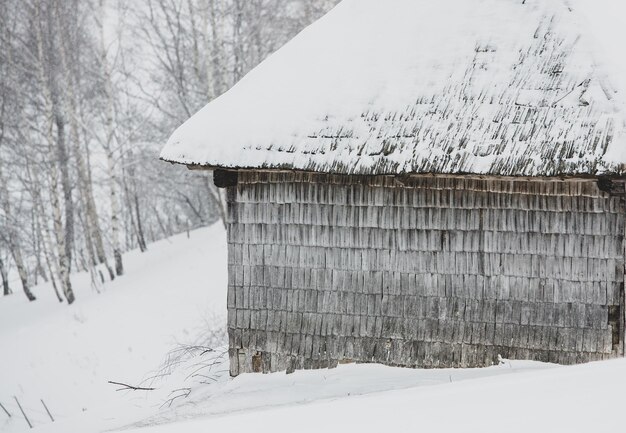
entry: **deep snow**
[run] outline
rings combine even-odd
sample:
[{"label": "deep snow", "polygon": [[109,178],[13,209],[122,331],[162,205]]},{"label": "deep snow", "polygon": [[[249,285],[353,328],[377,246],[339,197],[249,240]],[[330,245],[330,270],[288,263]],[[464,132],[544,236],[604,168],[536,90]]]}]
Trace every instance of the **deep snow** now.
[{"label": "deep snow", "polygon": [[[152,245],[146,255],[134,251],[126,256],[127,276],[107,286],[102,294],[92,292],[85,274],[73,277],[79,300],[71,307],[57,304],[49,286],[35,288],[39,301],[29,305],[20,293],[0,300],[0,400],[14,415],[9,420],[0,409],[0,432],[16,432],[29,430],[11,398],[16,394],[39,432],[55,433],[122,431],[141,433],[229,431],[285,432],[354,431],[366,432],[395,431],[490,432],[598,432],[623,430],[621,392],[626,386],[626,359],[572,367],[563,367],[527,361],[510,361],[485,369],[414,370],[371,365],[343,365],[334,370],[300,371],[293,374],[245,375],[230,379],[223,347],[206,353],[200,348],[193,357],[181,358],[169,376],[153,381],[144,381],[178,342],[197,342],[198,337],[224,328],[226,284],[226,248],[223,228],[218,225]],[[154,391],[118,392],[106,380],[116,380],[157,387]],[[38,399],[44,399],[58,421],[50,423]]]},{"label": "deep snow", "polygon": [[[611,432],[624,431],[622,390],[626,387],[626,360],[618,360],[571,367],[562,367],[504,375],[497,375],[471,380],[444,382],[435,386],[420,386],[419,380],[410,381],[423,374],[435,376],[443,372],[408,371],[404,381],[395,384],[400,389],[366,395],[348,396],[345,391],[349,389],[359,390],[366,384],[389,378],[394,369],[374,366],[352,366],[340,368],[327,379],[329,372],[308,372],[296,373],[292,402],[296,402],[300,388],[296,385],[308,378],[317,383],[314,388],[318,391],[341,379],[344,383],[344,397],[302,404],[265,407],[185,422],[134,430],[131,433],[218,432],[240,432],[247,431],[280,433],[285,432],[397,432],[530,433],[537,432],[564,433]],[[250,389],[255,390],[257,402],[263,401],[266,395],[276,393],[276,387],[290,380],[284,376],[271,377],[243,377],[232,382],[231,387],[244,399],[251,398]],[[494,372],[507,370],[507,365],[486,370]],[[290,387],[283,385],[282,392],[289,396]],[[346,375],[359,379],[345,381]]]},{"label": "deep snow", "polygon": [[49,420],[40,402],[42,397],[55,417],[61,420],[120,400],[120,394],[106,381],[113,380],[136,384],[158,368],[166,353],[175,347],[177,342],[193,343],[206,327],[223,327],[226,309],[226,242],[223,227],[217,226],[192,232],[189,240],[185,234],[150,245],[147,253],[132,252],[125,255],[125,276],[105,285],[101,295],[92,290],[87,273],[72,277],[77,300],[72,306],[58,303],[50,286],[45,284],[33,288],[38,300],[29,304],[17,285],[12,288],[16,293],[8,297],[0,297],[0,401],[14,416],[10,421],[0,409],[0,432],[19,431],[27,425],[18,412],[13,396],[17,396],[35,425],[47,424]]}]

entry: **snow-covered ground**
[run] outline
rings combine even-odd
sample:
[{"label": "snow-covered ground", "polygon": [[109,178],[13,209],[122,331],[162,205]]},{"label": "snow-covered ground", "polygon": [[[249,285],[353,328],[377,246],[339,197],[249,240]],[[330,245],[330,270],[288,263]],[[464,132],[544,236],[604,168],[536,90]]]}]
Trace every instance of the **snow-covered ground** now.
[{"label": "snow-covered ground", "polygon": [[[532,433],[536,432],[569,433],[624,431],[623,391],[626,387],[626,361],[619,360],[580,366],[521,371],[515,365],[532,369],[532,363],[514,363],[479,371],[405,371],[377,366],[345,366],[334,371],[300,372],[293,376],[241,377],[228,384],[230,411],[186,422],[181,416],[177,423],[132,430],[133,433],[215,432],[219,431],[294,432],[421,432]],[[195,410],[205,409],[209,414],[212,407],[220,407],[223,403],[216,399],[211,406],[209,401]],[[341,390],[343,395],[328,399],[330,393]],[[289,403],[276,404],[278,393]],[[247,408],[252,398],[257,406],[251,410]],[[359,395],[367,389],[371,390],[369,395]],[[305,397],[324,400],[303,401]],[[237,411],[237,403],[243,408]],[[447,380],[450,373],[453,381]]]},{"label": "snow-covered ground", "polygon": [[108,380],[137,384],[157,369],[168,352],[176,347],[178,342],[192,343],[208,329],[223,329],[226,312],[226,242],[224,230],[219,224],[210,228],[191,232],[189,240],[185,234],[150,245],[147,253],[132,252],[125,255],[126,275],[104,286],[102,293],[98,294],[92,289],[88,274],[74,275],[72,279],[78,300],[71,306],[58,303],[50,286],[46,284],[33,288],[38,300],[29,304],[16,283],[13,296],[0,297],[0,401],[13,415],[10,421],[0,408],[0,432],[21,431],[26,425],[14,400],[15,395],[36,427],[50,422],[39,399],[44,400],[55,418],[60,420],[83,413],[88,414],[98,408],[120,400],[120,394]]},{"label": "snow-covered ground", "polygon": [[[249,375],[229,379],[224,346],[209,352],[201,347],[180,347],[180,343],[202,343],[202,337],[224,330],[226,283],[226,248],[223,228],[218,225],[151,245],[149,252],[126,254],[126,276],[107,285],[100,295],[91,290],[87,275],[74,276],[78,300],[72,307],[57,304],[50,286],[37,286],[38,301],[29,305],[20,293],[0,300],[0,402],[14,415],[9,419],[0,408],[0,433],[29,430],[12,396],[17,396],[38,432],[56,433],[119,431],[138,433],[156,433],[254,430],[258,432],[356,431],[365,432],[395,431],[488,432],[586,432],[623,431],[621,391],[626,388],[626,361],[621,360],[568,367],[522,361],[508,361],[488,369],[411,370],[373,365],[343,365],[334,370],[302,371],[293,374]],[[118,391],[106,381],[112,380],[156,388],[152,391]],[[51,423],[40,401],[43,397],[57,421]],[[162,361],[169,360],[170,368],[162,368]],[[149,380],[157,372],[165,375]]]}]

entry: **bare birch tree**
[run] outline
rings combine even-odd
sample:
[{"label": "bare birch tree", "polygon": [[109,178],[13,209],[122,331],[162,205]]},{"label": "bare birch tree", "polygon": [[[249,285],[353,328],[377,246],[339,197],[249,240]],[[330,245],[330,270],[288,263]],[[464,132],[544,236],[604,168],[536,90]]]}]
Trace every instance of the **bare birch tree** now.
[{"label": "bare birch tree", "polygon": [[50,282],[58,301],[75,302],[71,272],[89,271],[94,289],[100,290],[108,273],[108,281],[124,274],[123,252],[135,248],[146,251],[151,242],[225,219],[224,192],[215,188],[210,174],[169,167],[157,160],[158,151],[174,129],[207,103],[228,90],[237,80],[335,3],[335,0],[133,0],[4,0],[0,2],[0,280],[4,294],[11,293],[10,281],[19,280],[28,299],[36,299],[30,288],[42,280]]}]

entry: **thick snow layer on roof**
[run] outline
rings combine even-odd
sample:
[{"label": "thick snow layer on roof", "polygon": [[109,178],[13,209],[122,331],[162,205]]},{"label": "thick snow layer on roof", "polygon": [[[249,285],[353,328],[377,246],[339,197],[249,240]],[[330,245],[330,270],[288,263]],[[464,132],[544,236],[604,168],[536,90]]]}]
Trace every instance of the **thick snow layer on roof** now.
[{"label": "thick snow layer on roof", "polygon": [[[574,0],[573,4],[576,9],[582,12],[593,35],[597,42],[596,47],[596,55],[602,62],[601,67],[605,69],[610,82],[615,88],[624,104],[626,91],[626,4],[623,0]],[[609,146],[604,160],[622,163],[626,160],[626,142],[616,140]],[[621,109],[626,111],[623,104]]]},{"label": "thick snow layer on roof", "polygon": [[465,173],[511,175],[562,175],[622,173],[626,156],[626,75],[622,74],[621,47],[626,41],[619,33],[624,9],[617,0],[607,9],[599,5],[610,0],[481,0],[346,0],[247,75],[231,90],[202,109],[174,133],[160,156],[165,160],[209,167],[282,168],[357,174],[436,173]]}]

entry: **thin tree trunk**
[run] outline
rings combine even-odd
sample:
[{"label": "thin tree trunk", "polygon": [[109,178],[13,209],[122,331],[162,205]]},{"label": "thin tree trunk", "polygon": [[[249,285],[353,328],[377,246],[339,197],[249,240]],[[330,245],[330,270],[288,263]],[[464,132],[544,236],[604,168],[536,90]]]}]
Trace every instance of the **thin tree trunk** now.
[{"label": "thin tree trunk", "polygon": [[50,199],[53,213],[52,217],[53,221],[54,233],[57,245],[59,278],[62,290],[65,297],[70,305],[74,300],[73,292],[71,286],[71,282],[69,276],[69,271],[68,258],[66,254],[65,243],[65,239],[63,229],[62,214],[58,197],[58,174],[56,168],[52,166],[50,178]]},{"label": "thin tree trunk", "polygon": [[[70,275],[71,269],[71,245],[67,246],[73,239],[73,210],[66,207],[65,217],[67,218],[65,222],[66,226],[64,231],[62,216],[62,210],[57,196],[58,186],[58,169],[56,163],[52,169],[52,189],[51,193],[54,211],[55,231],[57,241],[61,274],[60,276],[63,292],[68,304],[72,304],[75,299],[71,283]],[[64,158],[63,150],[65,146],[64,141],[64,123],[57,118],[57,154],[59,159]],[[67,171],[67,160],[63,164],[59,164],[61,167],[61,174],[64,179],[67,175],[68,189],[69,187],[69,177]],[[71,190],[69,196],[63,186],[65,204],[72,208],[71,199]],[[71,229],[66,227],[71,224]]]},{"label": "thin tree trunk", "polygon": [[9,285],[7,269],[3,260],[1,256],[0,258],[0,277],[2,280],[3,291],[3,295],[6,296],[12,294],[12,292]]},{"label": "thin tree trunk", "polygon": [[[58,301],[61,303],[64,301],[60,294],[57,282],[54,276],[54,271],[52,263],[57,263],[56,260],[50,258],[50,252],[46,251],[46,247],[44,245],[44,256],[48,269],[50,273],[50,280],[55,294]],[[47,239],[46,243],[48,244],[49,249],[51,244],[47,229],[44,229],[44,235]]]},{"label": "thin tree trunk", "polygon": [[204,224],[205,222],[203,217],[201,211],[196,208],[193,203],[191,199],[186,195],[180,191],[179,190],[179,195],[182,196],[188,206],[196,217],[197,217],[201,224]]},{"label": "thin tree trunk", "polygon": [[[79,214],[79,219],[83,228],[83,232],[85,247],[87,251],[89,268],[97,266],[98,262],[95,251],[93,243],[92,235],[92,231],[90,226],[90,222],[88,217],[82,219]],[[81,193],[80,203],[81,209],[85,209],[86,207],[84,198]]]},{"label": "thin tree trunk", "polygon": [[52,286],[56,296],[59,302],[64,302],[59,292],[55,275],[60,275],[59,263],[54,256],[54,254],[49,229],[45,222],[48,217],[44,207],[41,195],[41,187],[40,180],[36,170],[34,171],[30,169],[30,164],[26,164],[26,172],[30,182],[33,187],[31,194],[33,198],[34,211],[36,228],[40,235],[43,241],[42,248],[45,262],[49,272]]},{"label": "thin tree trunk", "polygon": [[[55,294],[58,301],[61,303],[63,302],[63,299],[60,294],[56,279],[54,277],[54,272],[52,264],[52,260],[50,259],[49,254],[50,253],[46,252],[44,254],[46,264],[50,273],[50,280]],[[58,263],[55,260],[54,263]]]},{"label": "thin tree trunk", "polygon": [[233,37],[233,52],[234,56],[233,63],[233,84],[239,81],[243,75],[243,59],[244,55],[243,50],[243,41],[242,34],[243,26],[244,4],[244,0],[234,0],[234,4],[233,6],[234,10]]},{"label": "thin tree trunk", "polygon": [[[10,252],[13,257],[23,289],[23,290],[29,301],[33,301],[37,299],[32,293],[29,286],[28,277],[28,273],[23,258],[19,240],[14,227],[15,223],[13,219],[13,212],[11,204],[11,200],[6,182],[0,180],[0,205],[4,213],[4,217],[9,223],[7,239]],[[4,179],[1,161],[0,162],[0,179]]]},{"label": "thin tree trunk", "polygon": [[29,301],[35,301],[36,298],[31,291],[28,282],[28,275],[26,267],[22,256],[21,249],[16,245],[12,245],[11,249],[13,257],[24,292]]},{"label": "thin tree trunk", "polygon": [[[74,149],[78,179],[79,192],[83,201],[86,213],[86,235],[89,239],[89,244],[93,247],[90,251],[90,257],[95,249],[97,264],[104,264],[112,281],[115,277],[115,273],[108,263],[104,248],[104,244],[95,202],[92,185],[82,150],[80,147],[80,141],[78,120],[79,116],[76,97],[75,86],[75,78],[69,66],[68,57],[68,48],[66,43],[67,39],[64,37],[60,45],[61,63],[67,78],[66,110],[69,114],[70,132],[71,139]],[[59,28],[63,28],[60,19],[60,12],[57,8],[57,18]]]},{"label": "thin tree trunk", "polygon": [[138,240],[141,252],[147,252],[147,244],[145,239],[140,211],[138,195],[135,190],[134,195],[134,203],[136,216],[137,220]]},{"label": "thin tree trunk", "polygon": [[[39,270],[41,266],[38,247],[38,241],[37,236],[32,235],[31,240],[33,249],[33,253],[36,259],[36,265],[33,273],[34,279],[34,286],[38,285]],[[31,212],[31,225],[32,233],[35,234],[34,227],[34,216]]]},{"label": "thin tree trunk", "polygon": [[57,128],[57,155],[61,176],[61,187],[63,196],[65,215],[64,235],[65,237],[65,254],[67,258],[68,273],[71,272],[71,266],[73,250],[74,234],[74,207],[72,195],[72,191],[69,174],[69,156],[65,138],[65,127],[66,123],[64,117],[57,112],[55,116],[55,121]]},{"label": "thin tree trunk", "polygon": [[212,94],[216,97],[220,95],[224,92],[223,72],[222,63],[222,48],[220,44],[222,40],[219,25],[220,21],[217,15],[218,12],[216,4],[216,0],[209,0],[209,16],[211,31],[211,68],[206,69],[212,69],[212,73],[210,82],[213,86],[212,90]]},{"label": "thin tree trunk", "polygon": [[[116,140],[115,123],[115,102],[113,96],[111,73],[109,69],[104,33],[104,27],[102,19],[98,21],[100,29],[100,60],[104,85],[106,106],[105,131],[106,135],[104,147],[107,165],[109,188],[109,198],[111,206],[111,224],[113,251],[116,275],[121,276],[124,271],[120,244],[120,217],[121,213],[119,201],[117,195],[117,190],[118,180],[115,165],[114,156]],[[101,16],[104,17],[104,0],[100,0],[99,4]]]},{"label": "thin tree trunk", "polygon": [[120,276],[123,275],[124,271],[121,251],[119,243],[120,223],[119,217],[121,213],[119,202],[117,196],[117,177],[115,170],[112,153],[107,152],[107,164],[109,179],[109,195],[111,206],[111,214],[112,236],[114,258],[116,275]]},{"label": "thin tree trunk", "polygon": [[201,39],[199,35],[200,34],[196,20],[198,14],[197,14],[192,0],[187,0],[188,13],[189,13],[190,27],[192,38],[192,46],[193,68],[195,76],[201,83],[207,77],[202,71],[201,59],[203,61],[200,51],[200,47]]},{"label": "thin tree trunk", "polygon": [[164,238],[166,238],[170,236],[170,235],[167,231],[163,223],[159,214],[158,210],[153,205],[152,209],[160,229],[162,233]]},{"label": "thin tree trunk", "polygon": [[49,280],[45,269],[41,261],[41,257],[38,257],[37,261],[36,274],[40,275],[43,279],[43,280],[46,284]]},{"label": "thin tree trunk", "polygon": [[[36,212],[33,211],[31,214],[31,224],[34,241],[34,247],[36,258],[36,262],[35,279],[39,274],[43,278],[44,282],[48,283],[48,278],[46,272],[44,268],[41,260],[42,246],[42,241],[39,228],[38,230],[38,222]],[[37,284],[37,278],[34,283]]]},{"label": "thin tree trunk", "polygon": [[123,172],[123,184],[126,207],[127,208],[133,234],[134,234],[137,239],[137,242],[140,249],[143,253],[143,245],[139,239],[139,233],[134,215],[134,208],[133,203],[134,199],[131,195],[130,189],[127,180],[128,176]]},{"label": "thin tree trunk", "polygon": [[[10,251],[15,263],[22,286],[24,292],[29,301],[33,301],[37,299],[32,293],[29,286],[28,277],[28,273],[23,258],[21,249],[14,228],[9,228],[8,239],[8,244]],[[2,199],[2,206],[5,216],[8,221],[12,221],[12,211],[6,186],[6,185],[0,185],[2,189],[0,196]],[[1,166],[0,168],[0,174],[1,172]],[[1,173],[0,178],[2,178]]]},{"label": "thin tree trunk", "polygon": [[[63,140],[63,123],[56,105],[55,96],[47,77],[44,65],[45,61],[41,17],[41,10],[42,4],[35,4],[36,20],[35,31],[37,43],[37,65],[39,81],[44,95],[45,113],[47,121],[46,130],[46,136],[50,153],[60,157],[59,153],[64,147],[64,143],[57,142],[55,147],[55,140],[53,134],[54,125],[57,125],[57,140]],[[63,292],[69,304],[73,303],[75,299],[71,285],[70,274],[70,263],[68,259],[68,249],[71,254],[71,248],[67,248],[66,242],[69,238],[68,234],[73,234],[73,223],[70,233],[66,232],[63,227],[62,212],[58,197],[58,165],[56,161],[51,164],[50,170],[50,198],[53,214],[54,232],[57,245],[59,268],[59,278]],[[67,185],[69,189],[69,173],[67,173]],[[68,196],[71,202],[71,189]],[[73,212],[69,212],[71,218],[73,218]]]},{"label": "thin tree trunk", "polygon": [[[74,226],[75,214],[69,170],[70,156],[66,141],[65,127],[67,123],[64,115],[69,114],[59,99],[64,100],[61,96],[57,86],[53,83],[54,88],[57,90],[52,93],[52,99],[55,116],[55,121],[57,129],[57,155],[58,163],[61,175],[61,185],[63,197],[65,216],[64,234],[65,238],[65,254],[67,258],[68,274],[71,272],[74,247],[74,242],[75,224]],[[52,23],[55,22],[58,30],[62,30],[59,14],[59,1],[56,4],[55,16],[50,25],[49,30],[54,28]],[[63,54],[63,43],[61,42],[58,50]]]},{"label": "thin tree trunk", "polygon": [[[140,209],[139,198],[135,176],[134,166],[130,163],[127,174],[125,170],[123,170],[124,191],[127,199],[127,204],[129,211],[132,225],[136,235],[139,248],[141,252],[147,252],[147,243],[145,237],[141,215]],[[133,161],[132,151],[129,151],[129,159]],[[130,186],[129,188],[128,181],[130,178]],[[135,218],[133,218],[133,213],[135,214]]]}]

